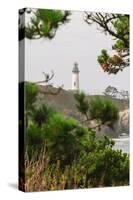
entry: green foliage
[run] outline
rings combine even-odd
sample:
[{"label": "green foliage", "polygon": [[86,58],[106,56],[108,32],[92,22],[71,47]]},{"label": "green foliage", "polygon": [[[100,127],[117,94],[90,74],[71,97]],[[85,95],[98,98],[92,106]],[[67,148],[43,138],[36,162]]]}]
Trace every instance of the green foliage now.
[{"label": "green foliage", "polygon": [[69,21],[68,18],[68,17],[70,14],[71,13],[67,11],[53,10],[42,9],[38,9],[35,11],[31,11],[32,13],[30,20],[30,22],[26,25],[25,30],[25,37],[29,38],[27,39],[31,39],[46,38],[51,39],[55,36],[56,32],[60,25],[65,23]]},{"label": "green foliage", "polygon": [[121,56],[116,54],[112,56],[112,57],[108,55],[106,50],[104,49],[103,49],[97,59],[99,63],[104,71],[104,72],[108,72],[108,74],[112,74],[111,73],[115,74],[119,71],[121,70],[122,72],[123,68],[123,67],[127,66],[127,65],[126,61],[123,60]]},{"label": "green foliage", "polygon": [[105,137],[99,140],[96,139],[94,132],[90,132],[88,140],[88,147],[87,151],[80,151],[79,156],[70,163],[62,167],[60,159],[53,163],[50,162],[48,152],[43,152],[39,153],[39,156],[32,156],[32,162],[29,161],[27,157],[26,162],[26,191],[33,191],[33,187],[35,191],[44,190],[54,190],[84,188],[96,187],[107,186],[112,186],[129,185],[129,156],[121,151],[116,151],[112,149],[114,142],[110,140],[105,136]]},{"label": "green foliage", "polygon": [[44,144],[45,136],[44,131],[41,130],[37,125],[38,124],[30,124],[28,128],[26,130],[25,141],[27,145],[32,147],[33,146],[40,145]]},{"label": "green foliage", "polygon": [[77,93],[74,95],[75,99],[77,102],[76,106],[79,111],[84,115],[85,115],[87,120],[94,120],[94,119],[98,121],[101,125],[105,124],[109,126],[112,126],[118,119],[118,109],[113,103],[111,100],[105,100],[101,98],[98,96],[94,98],[89,102],[88,101],[86,98],[85,94],[82,91],[81,93]]},{"label": "green foliage", "polygon": [[106,50],[104,48],[101,52],[101,54],[102,55],[98,56],[98,61],[101,65],[102,64],[106,63],[109,57],[109,55],[108,55]]},{"label": "green foliage", "polygon": [[[113,49],[123,49],[124,47],[125,46],[123,41],[121,40],[117,40],[115,44],[113,45]],[[130,39],[128,38],[127,38],[128,40]]]},{"label": "green foliage", "polygon": [[24,86],[25,92],[25,96],[24,100],[25,104],[25,126],[28,127],[30,118],[31,118],[34,108],[35,110],[35,106],[34,104],[36,100],[38,92],[39,92],[38,87],[36,84],[28,82],[23,83],[25,84],[25,88]]},{"label": "green foliage", "polygon": [[78,93],[75,93],[74,95],[75,99],[77,102],[76,106],[79,111],[83,114],[86,115],[87,119],[88,118],[87,113],[89,109],[89,104],[87,100],[86,101],[86,97],[84,93],[82,92]]},{"label": "green foliage", "polygon": [[91,100],[90,103],[90,107],[89,112],[90,110],[90,115],[91,119],[96,119],[102,123],[103,124],[109,125],[109,126],[114,124],[118,119],[118,109],[113,103],[111,100],[103,100],[99,97],[97,95],[97,97]]},{"label": "green foliage", "polygon": [[36,104],[35,106],[35,102],[37,97],[38,92],[38,88],[35,84],[27,82],[25,85],[26,99],[26,110],[25,114],[26,120],[26,125],[25,144],[26,144],[29,154],[31,155],[32,153],[37,151],[38,152],[40,151],[45,142],[46,137],[45,132],[42,127],[42,126],[46,124],[50,118],[55,112],[53,109],[54,108],[49,107],[44,104],[43,104],[39,107],[38,108]]},{"label": "green foliage", "polygon": [[27,154],[29,158],[29,160],[32,160],[33,156],[38,155],[41,151],[42,149],[45,145],[45,137],[46,139],[45,132],[36,124],[29,124],[25,131],[25,151]]},{"label": "green foliage", "polygon": [[50,118],[49,123],[45,126],[45,130],[47,137],[47,143],[50,154],[51,159],[54,161],[60,160],[62,165],[69,164],[75,159],[76,159],[79,154],[79,153],[83,148],[85,145],[86,138],[88,133],[87,129],[78,124],[78,122],[72,118],[68,119],[66,119],[61,115],[57,113]]},{"label": "green foliage", "polygon": [[98,25],[104,33],[111,35],[115,41],[115,43],[112,47],[112,50],[116,51],[115,55],[113,56],[109,56],[106,50],[101,50],[101,54],[99,55],[97,59],[103,70],[109,74],[116,74],[120,71],[123,71],[124,68],[129,66],[129,20],[129,15],[111,14],[103,13],[105,14],[97,13],[87,13],[86,20],[86,22],[90,25],[93,23],[97,23]]},{"label": "green foliage", "polygon": [[28,111],[34,109],[34,106],[33,105],[36,100],[36,99],[38,92],[38,86],[36,84],[28,82],[26,82],[25,85],[25,93],[26,97],[25,98],[25,102],[26,110]]},{"label": "green foliage", "polygon": [[[38,108],[34,106],[38,92],[38,87],[34,84],[30,83],[26,83],[25,88],[26,88],[27,108],[30,112],[30,121],[25,131],[25,161],[26,173],[25,171],[26,182],[21,185],[25,185],[26,191],[31,191],[63,189],[82,188],[94,187],[127,185],[129,182],[129,156],[121,151],[113,150],[114,142],[105,136],[97,140],[95,131],[85,127],[78,121],[73,118],[66,117],[56,112],[51,108],[44,104]],[[102,123],[102,124],[111,125],[117,120],[118,115],[118,111],[111,101],[101,99],[98,97],[92,99],[89,104],[84,93],[79,93],[74,95],[78,103],[77,107],[81,113],[85,115],[88,114],[92,119],[96,119]],[[85,106],[81,107],[83,103]]]},{"label": "green foliage", "polygon": [[80,153],[79,159],[75,162],[73,167],[79,176],[82,174],[83,179],[78,179],[79,181],[78,183],[80,188],[82,184],[83,186],[84,187],[90,187],[109,186],[124,185],[128,184],[129,180],[129,158],[127,154],[123,154],[122,151],[116,151],[112,149],[114,142],[108,139],[106,136],[99,140],[95,139],[95,135],[94,133],[91,137],[90,143],[88,143],[89,149],[89,151],[84,151]]},{"label": "green foliage", "polygon": [[110,186],[127,185],[129,182],[129,158],[127,154],[124,154],[120,151],[116,151],[111,148],[107,146],[106,146],[104,150],[102,147],[100,151],[97,145],[96,150],[89,153],[83,153],[80,157],[79,161],[76,164],[77,169],[81,174],[81,169],[86,178],[85,187],[89,187],[89,185],[92,187],[106,186]]},{"label": "green foliage", "polygon": [[[121,36],[120,37],[120,38],[116,40],[117,44],[115,47],[119,48],[123,47],[124,48],[129,48],[129,15],[119,15],[119,17],[113,22],[112,23],[115,29],[117,35]],[[123,42],[123,46],[122,44]]]},{"label": "green foliage", "polygon": [[45,104],[42,104],[40,107],[35,109],[32,115],[32,118],[35,123],[38,123],[36,124],[40,127],[47,122],[48,122],[49,118],[56,112],[53,110],[54,109],[50,107]]}]

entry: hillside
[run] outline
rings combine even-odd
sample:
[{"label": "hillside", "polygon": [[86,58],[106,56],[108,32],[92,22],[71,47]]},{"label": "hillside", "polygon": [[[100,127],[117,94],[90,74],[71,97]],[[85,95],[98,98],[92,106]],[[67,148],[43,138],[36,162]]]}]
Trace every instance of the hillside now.
[{"label": "hillside", "polygon": [[[40,104],[45,103],[50,106],[51,106],[56,110],[63,113],[64,114],[69,117],[73,117],[81,121],[83,121],[83,116],[77,111],[76,106],[75,107],[76,102],[74,98],[73,91],[69,90],[70,91],[62,89],[58,94],[54,94],[57,93],[56,92],[58,89],[51,86],[39,86],[39,92],[40,90],[37,100],[37,105],[42,105]],[[101,98],[106,99],[112,99],[112,100],[117,107],[119,108],[119,120],[115,125],[115,129],[110,129],[109,127],[105,126],[99,132],[97,129],[97,137],[100,137],[105,134],[110,137],[112,138],[116,138],[118,137],[120,133],[124,132],[128,134],[129,134],[129,101],[125,100],[116,99],[106,96],[100,95]],[[89,101],[93,98],[97,96],[98,95],[91,95],[86,97],[88,100]],[[46,91],[51,91],[54,95],[52,94],[46,93]],[[123,123],[122,119],[126,116],[126,119],[125,119]],[[94,122],[92,121],[92,123],[96,123]]]},{"label": "hillside", "polygon": [[[39,92],[38,101],[39,103],[43,103],[44,102],[51,106],[53,106],[59,111],[63,112],[67,110],[71,112],[77,112],[77,110],[75,104],[76,103],[74,98],[73,91],[69,90],[65,90],[63,89],[56,95],[46,94],[42,93],[46,91],[46,86],[39,86],[40,94]],[[100,96],[101,98],[106,99],[112,99],[112,100],[114,103],[119,109],[121,111],[129,108],[129,102],[127,100],[113,99],[113,98],[101,95]],[[58,89],[51,86],[48,86],[48,88],[47,90],[54,92]],[[98,95],[90,95],[92,96],[87,96],[88,101],[89,101],[93,98],[97,96]]]}]

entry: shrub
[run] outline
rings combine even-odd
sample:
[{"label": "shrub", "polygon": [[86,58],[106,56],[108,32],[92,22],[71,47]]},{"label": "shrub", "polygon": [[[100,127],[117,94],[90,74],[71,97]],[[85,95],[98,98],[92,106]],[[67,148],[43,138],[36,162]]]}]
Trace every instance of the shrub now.
[{"label": "shrub", "polygon": [[[120,151],[116,151],[112,149],[113,143],[106,136],[100,140],[96,140],[94,132],[89,136],[89,145],[88,152],[84,151],[80,152],[79,157],[67,165],[62,166],[60,160],[58,160],[51,164],[49,157],[49,153],[44,149],[40,152],[38,156],[32,155],[32,159],[30,161],[28,156],[24,156],[26,157],[25,161],[26,165],[25,182],[25,187],[24,187],[26,191],[59,190],[64,189],[85,188],[107,186],[120,186],[129,184],[129,159],[128,155]],[[91,148],[94,147],[96,148]]]},{"label": "shrub", "polygon": [[[128,185],[129,183],[129,157],[126,153],[122,153],[122,151],[120,150],[116,150],[118,151],[112,149],[114,143],[113,141],[108,139],[106,136],[99,140],[96,139],[94,134],[92,138],[91,136],[91,141],[88,145],[88,150],[90,151],[83,151],[80,153],[80,157],[75,162],[74,167],[77,172],[77,174],[83,174],[81,175],[85,177],[84,187],[90,187],[109,186]],[[83,184],[82,178],[80,182],[79,180],[79,186]]]},{"label": "shrub", "polygon": [[52,161],[55,161],[60,160],[62,165],[70,164],[72,161],[78,157],[79,153],[84,147],[87,139],[87,135],[88,133],[87,129],[80,125],[78,125],[78,123],[75,119],[71,118],[67,119],[65,118],[61,115],[57,113],[51,117],[48,124],[46,125],[44,129],[46,133],[47,139],[47,143],[50,154]]},{"label": "shrub", "polygon": [[45,132],[36,124],[30,124],[27,128],[25,134],[25,148],[28,154],[30,159],[32,159],[32,158],[34,155],[39,153],[44,145],[45,145],[45,137],[46,139]]},{"label": "shrub", "polygon": [[[22,172],[25,173],[26,180],[25,184],[25,191],[33,191],[63,189],[82,188],[106,186],[128,185],[129,181],[129,156],[121,151],[113,150],[114,142],[105,136],[100,139],[96,139],[95,131],[92,130],[81,125],[80,122],[72,118],[65,117],[59,113],[57,113],[51,108],[46,105],[45,104],[37,108],[33,107],[38,91],[37,87],[34,84],[26,83],[27,107],[27,116],[30,112],[30,119],[27,127],[26,125],[25,142],[25,160],[26,174],[23,168]],[[91,100],[89,104],[85,98],[84,93],[75,95],[78,102],[77,107],[81,113],[85,115],[89,120],[87,111],[91,119],[96,119],[103,124],[112,125],[118,118],[118,110],[112,102],[107,100],[102,100],[101,98],[97,97]]]}]

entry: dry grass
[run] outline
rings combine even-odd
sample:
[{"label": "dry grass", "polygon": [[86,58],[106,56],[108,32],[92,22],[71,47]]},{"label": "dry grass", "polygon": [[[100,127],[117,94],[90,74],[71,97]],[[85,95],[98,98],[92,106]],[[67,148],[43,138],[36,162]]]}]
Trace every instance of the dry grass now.
[{"label": "dry grass", "polygon": [[[70,165],[66,166],[63,168],[61,167],[59,159],[56,163],[50,163],[50,159],[44,147],[41,152],[42,153],[36,154],[33,155],[31,160],[30,161],[27,151],[25,154],[25,179],[22,181],[20,181],[20,186],[21,190],[25,191],[25,192],[42,191],[59,190],[70,189],[87,188],[96,187],[100,187],[107,186],[104,184],[105,174],[105,170],[102,171],[101,176],[98,181],[95,177],[88,177],[86,171],[87,171],[86,167],[82,165],[82,164],[75,161]],[[128,185],[123,182],[124,183],[120,183],[120,185]],[[114,185],[115,187],[115,184],[111,185],[113,186]],[[90,168],[91,170],[91,165]]]},{"label": "dry grass", "polygon": [[76,170],[75,164],[74,162],[72,166],[67,166],[62,170],[60,166],[60,161],[58,161],[54,164],[50,164],[48,154],[47,156],[46,152],[44,148],[37,158],[36,154],[30,161],[27,152],[25,155],[25,183],[21,183],[25,192],[41,191],[56,190],[73,189],[80,188],[84,188],[86,180],[86,177],[80,175],[78,170]]}]

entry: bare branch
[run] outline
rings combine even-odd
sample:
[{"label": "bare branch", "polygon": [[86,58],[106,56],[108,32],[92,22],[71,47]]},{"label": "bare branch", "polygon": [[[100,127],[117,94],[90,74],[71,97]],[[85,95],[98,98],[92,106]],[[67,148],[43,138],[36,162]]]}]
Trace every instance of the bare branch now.
[{"label": "bare branch", "polygon": [[117,14],[111,14],[103,13],[105,14],[97,13],[93,13],[95,14],[91,13],[85,12],[86,18],[85,16],[85,20],[89,25],[93,23],[93,22],[97,23],[100,27],[104,29],[104,32],[107,32],[114,37],[123,41],[124,41],[125,44],[128,48],[129,44],[128,45],[127,40],[124,38],[125,32],[124,35],[122,34],[117,34],[113,29],[112,24],[113,20],[117,19],[120,16]]},{"label": "bare branch", "polygon": [[54,77],[54,73],[55,72],[51,71],[51,75],[47,74],[48,73],[43,72],[43,74],[45,78],[43,81],[34,82],[37,84],[43,83],[47,83]]}]

